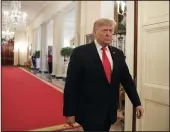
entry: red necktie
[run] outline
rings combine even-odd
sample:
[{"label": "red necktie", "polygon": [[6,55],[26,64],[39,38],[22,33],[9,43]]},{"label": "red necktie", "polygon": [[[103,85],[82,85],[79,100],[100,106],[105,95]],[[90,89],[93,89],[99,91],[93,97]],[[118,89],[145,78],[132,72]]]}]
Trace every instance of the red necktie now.
[{"label": "red necktie", "polygon": [[102,61],[104,69],[108,82],[110,83],[111,79],[111,65],[108,58],[106,54],[106,49],[107,51],[106,47],[103,47],[102,50]]}]

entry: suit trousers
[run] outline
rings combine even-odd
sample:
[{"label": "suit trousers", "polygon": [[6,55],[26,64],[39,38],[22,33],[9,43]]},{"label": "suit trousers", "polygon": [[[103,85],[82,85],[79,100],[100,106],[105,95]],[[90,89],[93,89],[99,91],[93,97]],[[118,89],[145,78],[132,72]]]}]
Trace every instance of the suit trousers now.
[{"label": "suit trousers", "polygon": [[49,73],[52,73],[52,62],[48,62],[49,69]]},{"label": "suit trousers", "polygon": [[103,122],[99,123],[92,122],[94,123],[87,122],[82,124],[83,130],[86,131],[96,131],[97,132],[102,131],[106,132],[107,131],[108,132],[110,129],[111,125],[109,121],[109,116],[107,116],[107,117]]}]

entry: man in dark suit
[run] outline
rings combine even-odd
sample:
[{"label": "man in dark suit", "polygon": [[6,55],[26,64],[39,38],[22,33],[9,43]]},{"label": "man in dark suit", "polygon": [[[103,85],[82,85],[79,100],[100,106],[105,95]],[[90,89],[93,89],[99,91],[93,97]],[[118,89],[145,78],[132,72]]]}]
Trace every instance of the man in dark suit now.
[{"label": "man in dark suit", "polygon": [[66,123],[72,126],[76,121],[81,125],[85,131],[109,131],[111,124],[115,123],[117,119],[117,104],[119,97],[119,87],[121,82],[126,92],[132,103],[136,108],[138,118],[141,118],[143,114],[143,109],[133,81],[126,64],[123,52],[116,48],[108,45],[112,43],[112,36],[115,25],[114,21],[107,19],[98,19],[94,24],[93,30],[93,34],[95,39],[92,43],[80,46],[74,49],[69,62],[67,73],[66,82],[64,90],[64,106],[63,113],[66,118]]}]

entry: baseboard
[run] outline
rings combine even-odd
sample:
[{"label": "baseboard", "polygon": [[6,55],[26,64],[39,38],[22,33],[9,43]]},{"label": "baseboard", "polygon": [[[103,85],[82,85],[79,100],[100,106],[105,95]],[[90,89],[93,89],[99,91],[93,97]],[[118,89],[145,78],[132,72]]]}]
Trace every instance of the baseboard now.
[{"label": "baseboard", "polygon": [[14,65],[12,66],[19,67],[26,67],[24,65],[20,65],[16,64],[18,65]]},{"label": "baseboard", "polygon": [[[36,71],[40,73],[41,73],[40,69],[38,68],[36,68]],[[32,67],[29,69],[34,70],[34,68]]]},{"label": "baseboard", "polygon": [[54,78],[55,78],[55,75],[50,75]]},{"label": "baseboard", "polygon": [[56,79],[62,79],[62,81],[65,81],[66,79],[66,77],[60,76],[55,76]]},{"label": "baseboard", "polygon": [[66,77],[61,76],[57,75],[51,75],[52,77],[58,79],[62,79],[64,82],[66,79]]},{"label": "baseboard", "polygon": [[66,81],[66,77],[63,77],[62,80],[65,81]]},{"label": "baseboard", "polygon": [[61,76],[55,76],[56,79],[63,79],[63,77]]},{"label": "baseboard", "polygon": [[47,71],[43,71],[39,70],[40,73],[50,73]]}]

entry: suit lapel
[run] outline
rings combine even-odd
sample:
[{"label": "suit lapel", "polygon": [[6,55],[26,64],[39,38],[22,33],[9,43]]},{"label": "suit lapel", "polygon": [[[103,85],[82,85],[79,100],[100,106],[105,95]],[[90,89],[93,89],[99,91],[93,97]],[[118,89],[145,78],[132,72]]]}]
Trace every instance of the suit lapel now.
[{"label": "suit lapel", "polygon": [[107,47],[109,48],[112,59],[113,63],[113,68],[111,76],[111,80],[112,82],[113,74],[114,76],[116,66],[115,57],[116,51],[115,53],[114,49],[110,46]]},{"label": "suit lapel", "polygon": [[99,71],[106,81],[108,82],[107,79],[104,69],[102,62],[102,60],[101,60],[98,52],[94,42],[90,43],[92,44],[92,52],[94,57],[95,65],[99,67]]},{"label": "suit lapel", "polygon": [[[90,43],[92,44],[92,52],[94,57],[95,63],[95,65],[99,67],[100,73],[101,71],[102,76],[104,76],[104,78],[108,83],[107,79],[104,69],[102,62],[99,55],[96,47],[94,42]],[[111,82],[112,80],[115,72],[116,64],[115,58],[116,54],[116,51],[114,50],[115,49],[110,46],[107,47],[109,48],[113,63],[113,68],[111,76]]]}]

